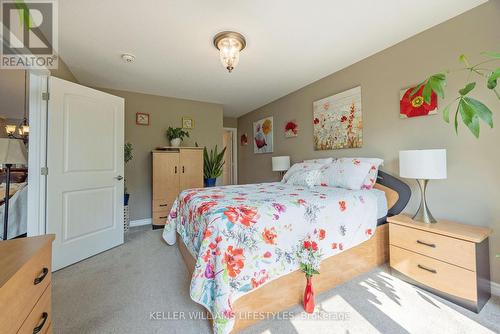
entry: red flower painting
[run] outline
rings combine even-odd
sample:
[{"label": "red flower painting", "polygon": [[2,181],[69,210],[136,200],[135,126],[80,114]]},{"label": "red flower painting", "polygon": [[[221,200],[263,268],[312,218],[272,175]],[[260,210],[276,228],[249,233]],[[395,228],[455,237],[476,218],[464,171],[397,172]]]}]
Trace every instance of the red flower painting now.
[{"label": "red flower painting", "polygon": [[410,118],[414,117],[431,115],[437,113],[438,106],[436,93],[434,92],[431,93],[431,99],[430,104],[425,103],[423,96],[423,91],[424,85],[413,95],[411,95],[412,90],[413,92],[414,87],[409,88],[401,91],[400,108],[400,118]]}]

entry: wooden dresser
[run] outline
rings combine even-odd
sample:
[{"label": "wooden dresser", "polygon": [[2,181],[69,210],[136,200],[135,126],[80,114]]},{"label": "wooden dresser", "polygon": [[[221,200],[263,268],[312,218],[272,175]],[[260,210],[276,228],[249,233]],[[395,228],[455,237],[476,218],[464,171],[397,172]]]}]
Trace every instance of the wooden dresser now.
[{"label": "wooden dresser", "polygon": [[468,225],[441,220],[434,224],[427,224],[415,221],[405,215],[398,215],[387,219],[389,223],[390,261],[391,270],[394,275],[478,313],[490,297],[489,235],[493,232],[488,228]]},{"label": "wooden dresser", "polygon": [[181,191],[192,188],[199,188],[203,187],[203,148],[195,147],[181,147],[177,148],[169,147],[152,151],[152,220],[153,228],[160,228],[164,226],[173,203]]},{"label": "wooden dresser", "polygon": [[52,333],[51,315],[51,275],[52,243],[55,235],[44,235],[35,237],[16,239],[0,242],[0,334],[21,333],[38,334]]}]

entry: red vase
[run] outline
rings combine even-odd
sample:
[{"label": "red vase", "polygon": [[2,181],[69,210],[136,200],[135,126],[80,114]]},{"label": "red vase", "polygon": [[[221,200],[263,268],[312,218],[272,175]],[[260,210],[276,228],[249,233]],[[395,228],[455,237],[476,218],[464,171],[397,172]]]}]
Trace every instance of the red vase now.
[{"label": "red vase", "polygon": [[313,313],[314,311],[315,305],[314,298],[314,294],[312,286],[312,278],[307,276],[306,277],[307,282],[304,293],[303,305],[304,309],[307,313]]}]

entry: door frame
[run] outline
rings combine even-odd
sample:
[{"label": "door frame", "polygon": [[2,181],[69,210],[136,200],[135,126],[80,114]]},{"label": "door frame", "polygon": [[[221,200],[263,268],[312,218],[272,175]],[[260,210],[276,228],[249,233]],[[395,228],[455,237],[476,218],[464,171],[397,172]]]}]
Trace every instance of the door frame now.
[{"label": "door frame", "polygon": [[232,142],[233,147],[232,148],[233,158],[232,156],[233,162],[233,172],[232,170],[233,176],[233,182],[234,184],[238,184],[238,165],[237,167],[238,161],[238,153],[237,155],[238,148],[237,143],[238,145],[237,132],[237,128],[225,127],[222,130],[232,132],[233,135]]},{"label": "door frame", "polygon": [[46,233],[46,176],[43,169],[47,167],[47,140],[48,94],[49,90],[48,83],[48,79],[50,75],[50,71],[46,70],[28,70],[29,90],[28,89],[29,103],[30,136],[28,158],[28,192],[27,235],[32,236],[42,235]]}]

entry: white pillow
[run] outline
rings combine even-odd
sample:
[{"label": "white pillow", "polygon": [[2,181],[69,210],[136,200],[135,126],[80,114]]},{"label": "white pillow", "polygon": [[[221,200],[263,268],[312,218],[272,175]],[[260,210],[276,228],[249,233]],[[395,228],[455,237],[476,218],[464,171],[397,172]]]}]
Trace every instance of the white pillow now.
[{"label": "white pillow", "polygon": [[320,158],[322,159],[318,159],[304,160],[304,163],[311,163],[322,164],[322,165],[331,163],[333,162],[333,158]]},{"label": "white pillow", "polygon": [[320,170],[321,174],[320,177],[320,185],[338,187],[354,190],[358,190],[362,189],[363,183],[367,176],[372,166],[372,163],[364,162],[356,158],[341,158],[335,160],[332,164],[324,165]]},{"label": "white pillow", "polygon": [[377,181],[377,179],[379,167],[383,165],[383,161],[382,159],[374,158],[356,158],[363,162],[366,162],[371,164],[371,166],[370,170],[363,183],[362,188],[363,189],[372,189]]},{"label": "white pillow", "polygon": [[319,169],[315,169],[317,170],[309,170],[305,172],[299,172],[295,173],[288,179],[286,183],[289,184],[300,186],[306,186],[310,188],[311,188],[316,185],[320,184],[320,179],[321,173]]},{"label": "white pillow", "polygon": [[287,183],[287,181],[293,174],[298,173],[304,173],[311,170],[316,170],[320,169],[323,165],[322,164],[308,163],[302,162],[304,163],[297,163],[295,164],[287,171],[282,180],[283,183]]}]

